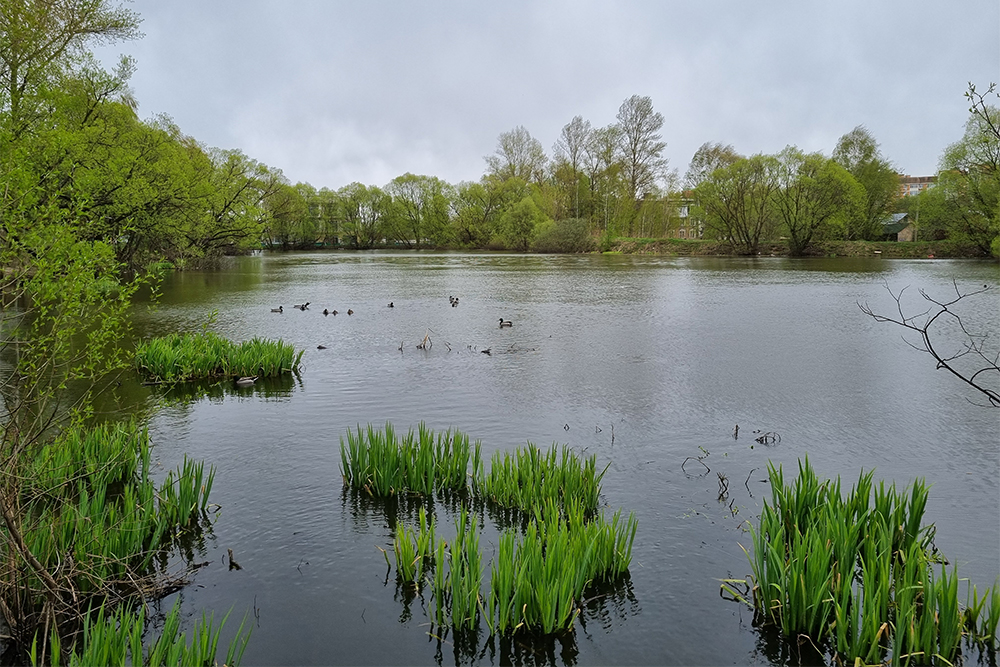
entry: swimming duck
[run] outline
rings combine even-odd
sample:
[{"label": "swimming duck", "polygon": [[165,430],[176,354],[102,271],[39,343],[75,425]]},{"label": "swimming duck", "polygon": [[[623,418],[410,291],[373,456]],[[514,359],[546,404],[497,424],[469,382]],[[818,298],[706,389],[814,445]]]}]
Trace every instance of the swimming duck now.
[{"label": "swimming duck", "polygon": [[303,311],[306,310],[311,302],[306,302],[303,304],[297,304],[293,306],[294,308],[299,309]]},{"label": "swimming duck", "polygon": [[331,313],[332,315],[336,316],[338,313],[338,311],[336,310],[332,310]]},{"label": "swimming duck", "polygon": [[348,315],[353,315],[354,311],[351,309],[350,308],[347,312]]},{"label": "swimming duck", "polygon": [[236,378],[235,383],[238,386],[252,386],[258,378],[258,376],[245,376]]},{"label": "swimming duck", "polygon": [[282,313],[283,311],[283,306],[279,306],[277,309],[273,309],[272,307],[271,311],[273,313]]},{"label": "swimming duck", "polygon": [[390,308],[394,308],[394,304],[393,302],[389,302],[388,307]]},{"label": "swimming duck", "polygon": [[500,318],[499,325],[500,328],[512,327],[513,325],[512,321],[506,321],[502,318]]}]

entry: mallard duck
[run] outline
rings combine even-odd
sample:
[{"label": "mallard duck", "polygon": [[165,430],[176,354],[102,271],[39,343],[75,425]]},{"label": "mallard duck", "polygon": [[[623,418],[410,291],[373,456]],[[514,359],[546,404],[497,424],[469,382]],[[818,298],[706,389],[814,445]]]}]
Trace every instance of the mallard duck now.
[{"label": "mallard duck", "polygon": [[500,318],[499,323],[499,327],[501,328],[512,327],[513,325],[512,321],[506,321],[502,318]]},{"label": "mallard duck", "polygon": [[258,378],[258,376],[245,376],[236,378],[235,383],[238,386],[252,386]]},{"label": "mallard duck", "polygon": [[272,308],[271,311],[273,313],[282,313],[283,311],[283,306],[280,306],[276,309]]}]

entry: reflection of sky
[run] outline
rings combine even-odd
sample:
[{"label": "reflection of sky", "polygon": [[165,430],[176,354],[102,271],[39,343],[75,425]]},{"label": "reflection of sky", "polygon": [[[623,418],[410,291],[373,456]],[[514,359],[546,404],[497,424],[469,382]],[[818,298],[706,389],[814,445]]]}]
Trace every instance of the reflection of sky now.
[{"label": "reflection of sky", "polygon": [[[928,359],[905,346],[891,326],[866,319],[855,302],[870,302],[876,309],[893,305],[880,282],[949,291],[952,280],[997,284],[996,265],[970,262],[844,262],[853,271],[817,271],[813,262],[619,257],[557,257],[415,253],[295,254],[242,259],[260,279],[250,291],[210,274],[183,279],[200,290],[192,307],[151,313],[139,329],[161,330],[177,319],[198,319],[206,308],[219,310],[213,329],[231,337],[274,336],[306,350],[301,377],[275,394],[234,391],[163,412],[153,421],[156,454],[168,468],[185,452],[218,466],[213,500],[224,506],[215,532],[219,549],[238,544],[237,557],[248,573],[199,573],[208,589],[190,592],[194,603],[222,610],[258,597],[270,610],[270,623],[255,631],[248,662],[330,662],[315,635],[353,645],[337,660],[392,662],[404,650],[428,662],[419,604],[411,605],[412,620],[397,627],[400,608],[380,582],[386,567],[374,544],[388,548],[392,535],[379,513],[344,516],[338,442],[348,427],[390,421],[401,431],[423,420],[433,429],[456,427],[483,442],[484,456],[525,443],[566,443],[610,466],[602,484],[608,509],[634,510],[639,520],[630,585],[641,612],[615,621],[609,631],[598,622],[576,638],[581,663],[661,662],[668,653],[681,662],[731,662],[753,650],[753,638],[740,633],[733,606],[719,605],[717,578],[748,572],[740,524],[758,513],[768,458],[791,474],[806,453],[822,477],[841,475],[849,487],[863,468],[902,486],[921,475],[932,485],[928,518],[938,523],[937,546],[982,588],[1000,572],[997,556],[998,467],[996,414],[970,405],[959,383],[935,371]],[[679,467],[687,456],[701,456],[711,472],[695,477]],[[754,430],[779,432],[781,443],[770,448],[753,442]],[[984,328],[997,332],[999,313],[983,308]],[[355,315],[322,316],[322,308],[355,309]],[[729,480],[727,501],[718,502],[720,473]],[[288,311],[291,304],[309,300],[310,311]],[[427,334],[434,343],[429,351],[415,349]],[[499,317],[514,321],[514,328],[499,330]],[[368,653],[354,645],[370,641]]]}]

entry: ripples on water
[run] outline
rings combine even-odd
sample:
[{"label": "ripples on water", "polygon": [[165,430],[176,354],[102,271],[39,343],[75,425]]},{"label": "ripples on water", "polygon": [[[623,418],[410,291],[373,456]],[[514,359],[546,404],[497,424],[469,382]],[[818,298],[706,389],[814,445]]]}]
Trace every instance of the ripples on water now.
[{"label": "ripples on water", "polygon": [[[851,485],[863,467],[902,486],[921,475],[933,484],[927,518],[938,524],[937,546],[982,589],[1000,573],[998,415],[972,404],[960,383],[935,371],[930,359],[905,346],[893,325],[875,323],[858,310],[859,300],[886,312],[894,305],[882,286],[909,287],[915,309],[917,287],[944,297],[959,285],[997,284],[1000,271],[993,262],[748,259],[399,253],[319,253],[240,258],[222,272],[181,272],[168,277],[157,309],[138,308],[141,336],[199,328],[217,310],[211,329],[236,339],[273,336],[307,350],[300,375],[239,390],[224,384],[170,390],[151,427],[158,458],[169,469],[187,452],[218,467],[212,499],[223,507],[203,557],[214,560],[181,595],[191,612],[258,609],[245,664],[501,664],[694,664],[796,662],[779,643],[753,630],[747,610],[720,599],[718,578],[747,575],[743,521],[754,520],[768,488],[762,481],[768,459],[792,469],[806,453],[821,476],[841,476]],[[573,636],[539,643],[431,635],[426,600],[401,597],[377,547],[389,548],[398,510],[344,494],[339,467],[339,440],[349,427],[388,421],[402,431],[424,420],[432,429],[458,428],[483,443],[485,456],[525,443],[565,443],[609,466],[603,485],[607,509],[635,510],[639,524],[630,576],[587,604]],[[1000,310],[993,295],[969,312],[981,329],[1000,335]],[[754,430],[780,432],[781,444],[769,447],[753,443]],[[229,572],[220,559],[232,547],[244,570]],[[482,541],[487,563],[496,545],[488,520]],[[688,456],[702,457],[712,473],[681,465]],[[730,493],[720,504],[718,473],[728,476]],[[499,318],[513,320],[513,328],[499,329]],[[307,312],[289,307],[310,300]],[[342,314],[323,317],[324,307]],[[429,336],[429,350],[416,349]]]}]

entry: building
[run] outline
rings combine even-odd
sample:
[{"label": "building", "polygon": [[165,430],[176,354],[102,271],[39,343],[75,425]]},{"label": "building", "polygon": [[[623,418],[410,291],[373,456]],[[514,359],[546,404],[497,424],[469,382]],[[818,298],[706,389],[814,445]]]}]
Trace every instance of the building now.
[{"label": "building", "polygon": [[882,241],[891,241],[910,242],[915,240],[915,228],[907,213],[898,213],[890,216],[883,222],[882,237]]},{"label": "building", "polygon": [[934,186],[937,180],[937,176],[913,176],[899,174],[899,186],[898,195],[900,198],[919,194],[921,192]]}]

